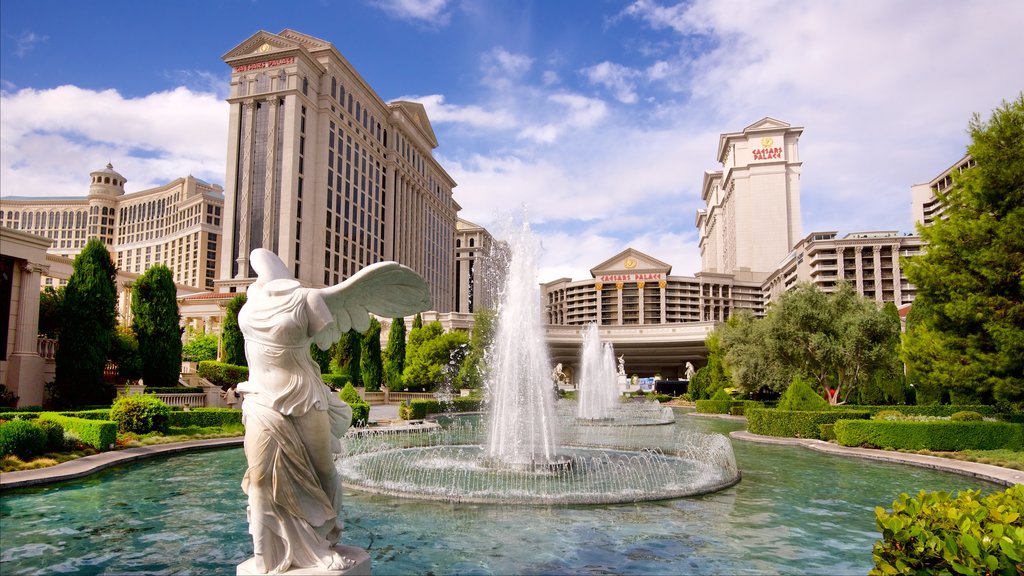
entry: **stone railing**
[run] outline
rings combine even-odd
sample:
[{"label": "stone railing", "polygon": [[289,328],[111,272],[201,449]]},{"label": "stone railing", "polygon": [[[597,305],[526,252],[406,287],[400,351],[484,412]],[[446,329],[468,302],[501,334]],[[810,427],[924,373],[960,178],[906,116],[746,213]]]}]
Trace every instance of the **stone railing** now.
[{"label": "stone railing", "polygon": [[49,361],[53,361],[55,358],[58,343],[57,339],[40,337],[37,340],[37,352],[39,356]]},{"label": "stone railing", "polygon": [[169,406],[176,406],[184,408],[200,408],[206,406],[206,393],[161,393],[153,395]]},{"label": "stone railing", "polygon": [[435,393],[394,392],[383,390],[379,391],[360,392],[364,401],[370,404],[385,404],[400,403],[407,400],[422,399],[436,399]]}]

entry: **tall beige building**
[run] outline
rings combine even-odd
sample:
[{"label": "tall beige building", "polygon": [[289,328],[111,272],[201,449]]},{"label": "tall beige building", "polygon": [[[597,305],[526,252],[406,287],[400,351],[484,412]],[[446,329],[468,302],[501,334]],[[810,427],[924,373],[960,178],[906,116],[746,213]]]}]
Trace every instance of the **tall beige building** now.
[{"label": "tall beige building", "polygon": [[786,256],[801,236],[800,189],[801,162],[799,156],[798,141],[803,129],[767,116],[739,132],[722,134],[719,141],[717,158],[723,169],[704,173],[702,196],[707,208],[699,210],[696,217],[703,272],[730,274],[743,281],[760,281],[765,279]]},{"label": "tall beige building", "polygon": [[966,155],[927,183],[912,185],[911,190],[911,214],[914,224],[929,225],[937,219],[942,217],[944,208],[939,198],[939,194],[943,193],[952,186],[954,174],[960,173],[976,164],[972,157]]},{"label": "tall beige building", "polygon": [[221,261],[224,272],[218,285],[232,292],[249,284],[254,276],[247,259],[250,251],[260,246],[276,252],[302,283],[313,286],[333,285],[366,266],[382,260],[395,260],[418,271],[429,283],[435,311],[448,312],[455,303],[455,243],[458,209],[451,190],[457,185],[431,154],[438,142],[422,105],[411,102],[384,102],[331,43],[289,29],[276,34],[260,31],[222,57],[232,67],[224,229],[227,242]]},{"label": "tall beige building", "polygon": [[[140,274],[154,264],[165,264],[172,272],[176,284],[210,291],[218,274],[217,266],[221,242],[221,222],[224,199],[221,188],[190,176],[179,178],[163,186],[130,193],[125,192],[126,178],[108,165],[104,168],[91,172],[88,196],[66,197],[5,197],[0,200],[0,225],[49,238],[52,242],[47,253],[72,259],[81,251],[88,239],[96,237],[106,244],[119,271]],[[54,283],[56,279],[44,275],[44,284]]]}]

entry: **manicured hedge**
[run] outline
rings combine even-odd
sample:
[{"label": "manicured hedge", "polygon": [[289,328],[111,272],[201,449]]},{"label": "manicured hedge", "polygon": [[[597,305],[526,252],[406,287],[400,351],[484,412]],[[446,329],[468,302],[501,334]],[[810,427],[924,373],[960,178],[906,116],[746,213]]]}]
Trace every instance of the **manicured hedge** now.
[{"label": "manicured hedge", "polygon": [[227,388],[235,385],[248,379],[248,367],[230,364],[214,361],[203,361],[198,364],[197,372],[201,377],[206,379],[214,385],[223,388]]},{"label": "manicured hedge", "polygon": [[754,409],[747,411],[747,427],[749,432],[756,434],[768,436],[821,439],[821,431],[820,426],[824,424],[832,424],[845,419],[869,419],[869,413],[865,411],[861,412],[851,410],[837,411],[792,411],[772,409]]},{"label": "manicured hedge", "polygon": [[225,408],[194,408],[187,411],[174,411],[170,413],[169,422],[170,426],[182,428],[194,426],[199,427],[213,427],[237,424],[241,424],[241,410]]},{"label": "manicured hedge", "polygon": [[[110,408],[98,409],[76,411],[63,411],[57,413],[64,416],[95,420],[110,420]],[[12,420],[16,418],[27,420],[37,419],[43,411],[35,411],[33,412],[0,412],[0,420]]]},{"label": "manicured hedge", "polygon": [[107,450],[116,442],[117,432],[117,422],[101,420],[93,420],[76,417],[65,416],[61,414],[52,412],[44,412],[39,415],[39,419],[53,421],[63,426],[65,430],[74,434],[84,443],[88,444],[101,451]]},{"label": "manicured hedge", "polygon": [[845,446],[860,446],[864,445],[895,449],[947,451],[957,451],[970,449],[987,450],[1003,449],[1020,450],[1024,447],[1024,425],[1004,422],[978,421],[956,421],[869,420],[837,422],[834,430],[837,442]]},{"label": "manicured hedge", "polygon": [[730,414],[736,416],[744,416],[747,411],[755,409],[762,409],[765,407],[763,402],[751,400],[744,400],[742,401],[733,401],[732,405],[730,409]]},{"label": "manicured hedge", "polygon": [[16,419],[0,424],[0,456],[12,454],[24,460],[28,460],[44,451],[47,446],[47,433],[36,421]]},{"label": "manicured hedge", "polygon": [[482,400],[474,398],[460,398],[453,399],[451,403],[443,403],[437,400],[419,399],[411,401],[411,408],[410,419],[417,420],[424,419],[427,415],[432,414],[450,412],[468,412],[479,411],[483,403]]},{"label": "manicured hedge", "polygon": [[729,414],[733,404],[733,400],[698,400],[695,402],[696,412],[700,413],[717,414]]},{"label": "manicured hedge", "polygon": [[368,425],[368,423],[370,408],[370,404],[363,402],[349,404],[352,410],[352,418],[351,425],[359,427]]},{"label": "manicured hedge", "polygon": [[883,410],[896,410],[905,415],[920,416],[948,417],[955,413],[963,411],[975,411],[986,417],[995,417],[997,413],[995,406],[983,405],[890,405],[886,406],[866,405],[837,405],[832,410],[844,410],[867,411],[872,415]]},{"label": "manicured hedge", "polygon": [[946,492],[920,493],[915,499],[904,493],[892,505],[891,514],[880,507],[876,507],[876,525],[883,538],[874,544],[872,552],[874,567],[868,574],[1022,574],[1024,562],[1024,486],[1018,485],[983,497],[981,491],[966,490],[953,497]]},{"label": "manicured hedge", "polygon": [[338,374],[331,373],[327,374],[322,374],[321,378],[324,383],[333,389],[340,389],[350,380],[350,376],[346,374]]}]

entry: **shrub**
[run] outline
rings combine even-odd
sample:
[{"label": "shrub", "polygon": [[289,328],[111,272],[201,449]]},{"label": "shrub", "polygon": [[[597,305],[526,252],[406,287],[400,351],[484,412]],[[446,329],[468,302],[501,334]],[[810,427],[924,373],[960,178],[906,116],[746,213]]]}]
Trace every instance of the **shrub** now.
[{"label": "shrub", "polygon": [[73,417],[51,412],[44,412],[39,415],[39,420],[47,420],[56,422],[62,425],[66,431],[75,435],[84,443],[90,445],[99,450],[107,450],[115,443],[117,434],[117,422],[106,420],[87,419],[79,417]]},{"label": "shrub", "polygon": [[339,398],[350,406],[352,410],[352,415],[351,426],[365,426],[368,422],[370,407],[368,403],[364,402],[352,384],[348,381],[339,394]]},{"label": "shrub", "polygon": [[829,403],[810,387],[806,381],[798,377],[794,377],[790,385],[781,396],[778,404],[777,409],[782,410],[807,411],[825,411],[830,409]]},{"label": "shrub", "polygon": [[700,413],[719,414],[729,414],[733,403],[732,400],[697,400],[695,403],[696,412]]},{"label": "shrub", "polygon": [[194,408],[188,411],[172,411],[169,416],[169,426],[185,428],[193,426],[202,428],[227,426],[241,423],[242,411],[226,408]]},{"label": "shrub", "polygon": [[872,555],[875,565],[869,574],[990,574],[1020,574],[1024,565],[1024,523],[1021,512],[1024,508],[1024,485],[1015,485],[1002,492],[997,492],[982,498],[980,491],[966,490],[953,498],[946,492],[920,492],[915,499],[903,493],[892,505],[891,514],[878,506],[875,511],[877,527],[883,538],[873,545]]},{"label": "shrub", "polygon": [[410,419],[424,419],[427,415],[448,412],[466,412],[479,411],[483,403],[482,399],[469,397],[454,398],[450,403],[443,403],[437,400],[421,399],[412,400],[410,408]]},{"label": "shrub", "polygon": [[873,414],[872,419],[879,420],[895,420],[904,418],[905,416],[903,413],[897,410],[881,410]]},{"label": "shrub", "polygon": [[326,373],[321,375],[322,381],[333,390],[341,388],[348,382],[348,376],[343,374]]},{"label": "shrub", "polygon": [[47,442],[47,433],[35,423],[26,420],[16,419],[0,425],[0,455],[14,454],[22,459],[29,459],[43,452]]},{"label": "shrub", "polygon": [[130,395],[119,397],[114,403],[110,412],[111,419],[117,423],[119,431],[143,434],[155,431],[166,433],[168,428],[171,410],[163,401],[151,395]]},{"label": "shrub", "polygon": [[1001,449],[1020,450],[1024,445],[1024,425],[1002,422],[976,421],[965,421],[959,422],[943,420],[920,421],[904,420],[870,420],[866,421],[843,421],[836,424],[835,431],[837,442],[845,446],[859,446],[866,445],[894,449],[946,451],[957,451],[971,449],[988,450]]},{"label": "shrub", "polygon": [[950,416],[950,421],[981,421],[985,418],[979,413],[974,411],[962,411],[954,413]]},{"label": "shrub", "polygon": [[865,405],[843,405],[833,406],[832,410],[847,410],[868,411],[873,414],[883,411],[897,411],[905,416],[923,416],[948,417],[956,412],[969,410],[977,412],[986,417],[993,417],[997,415],[997,410],[994,406],[978,405],[936,405],[883,405],[879,406]]},{"label": "shrub", "polygon": [[752,409],[747,412],[748,431],[755,434],[768,436],[821,439],[821,424],[833,424],[840,420],[849,419],[868,419],[868,412],[843,411],[803,411],[768,409]]},{"label": "shrub", "polygon": [[836,439],[834,429],[835,424],[819,424],[819,436],[821,440],[828,441],[833,441]]},{"label": "shrub", "polygon": [[248,368],[243,366],[213,361],[203,361],[198,364],[197,371],[200,377],[205,378],[214,385],[224,389],[226,389],[248,379]]},{"label": "shrub", "polygon": [[45,437],[45,442],[44,451],[51,452],[55,452],[62,451],[65,447],[65,441],[64,437],[65,433],[64,427],[60,424],[56,422],[48,420],[39,420],[36,424],[44,431]]}]

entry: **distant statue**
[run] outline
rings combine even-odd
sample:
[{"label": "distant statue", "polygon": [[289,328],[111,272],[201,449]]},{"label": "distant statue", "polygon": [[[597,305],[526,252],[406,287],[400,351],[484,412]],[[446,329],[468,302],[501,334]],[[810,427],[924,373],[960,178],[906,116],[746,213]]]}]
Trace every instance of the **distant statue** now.
[{"label": "distant statue", "polygon": [[553,370],[552,374],[552,378],[556,383],[561,384],[567,382],[567,377],[563,370],[563,363],[557,363]]},{"label": "distant statue", "polygon": [[249,531],[253,539],[255,558],[239,566],[239,574],[246,567],[256,573],[278,573],[301,568],[344,571],[355,563],[337,543],[343,530],[339,516],[342,492],[332,455],[340,451],[339,439],[351,423],[352,410],[321,381],[320,370],[308,351],[312,341],[324,350],[351,329],[364,332],[369,326],[369,312],[390,318],[406,316],[429,308],[430,300],[428,286],[414,271],[391,261],[369,266],[339,285],[321,289],[303,288],[276,254],[264,249],[253,250],[250,262],[258,278],[247,290],[248,300],[239,313],[238,323],[244,336],[250,379],[239,385],[245,429],[244,448],[248,466],[241,483],[247,496]]},{"label": "distant statue", "polygon": [[624,378],[626,377],[626,374],[624,366],[625,362],[624,355],[620,355],[617,359],[618,363],[617,373],[619,377]]},{"label": "distant statue", "polygon": [[691,380],[693,377],[696,371],[693,364],[688,361],[685,367],[685,376],[687,380]]}]

